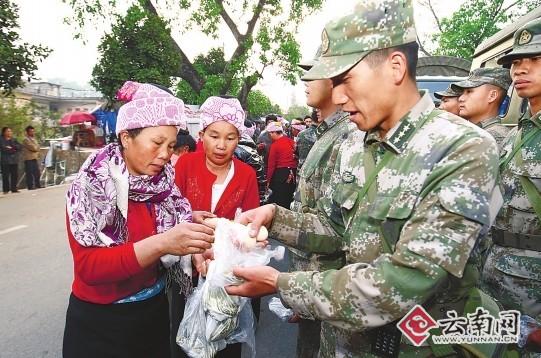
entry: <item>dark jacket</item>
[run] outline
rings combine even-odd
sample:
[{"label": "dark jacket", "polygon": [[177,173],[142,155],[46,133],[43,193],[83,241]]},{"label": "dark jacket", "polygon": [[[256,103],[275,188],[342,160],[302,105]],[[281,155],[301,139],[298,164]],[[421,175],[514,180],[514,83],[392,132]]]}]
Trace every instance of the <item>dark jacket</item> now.
[{"label": "dark jacket", "polygon": [[0,137],[0,154],[1,152],[0,161],[1,164],[18,164],[18,154],[22,148],[20,144],[13,138],[7,141],[4,137]]},{"label": "dark jacket", "polygon": [[255,143],[259,144],[263,143],[264,145],[263,149],[258,152],[263,156],[264,163],[265,168],[266,167],[268,160],[268,156],[270,149],[271,144],[272,146],[272,138],[271,140],[270,135],[266,130],[262,132],[261,133]]},{"label": "dark jacket", "polygon": [[260,201],[261,203],[265,202],[266,198],[266,182],[265,171],[264,167],[263,158],[258,154],[256,145],[252,138],[247,135],[243,134],[240,139],[239,143],[236,149],[235,148],[234,156],[241,161],[251,166],[255,170],[258,183]]}]

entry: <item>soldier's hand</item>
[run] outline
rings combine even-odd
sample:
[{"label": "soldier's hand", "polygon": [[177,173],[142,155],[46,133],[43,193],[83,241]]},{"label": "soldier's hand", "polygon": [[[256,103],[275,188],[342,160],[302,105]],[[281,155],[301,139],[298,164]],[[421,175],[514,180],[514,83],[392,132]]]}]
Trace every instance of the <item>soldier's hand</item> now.
[{"label": "soldier's hand", "polygon": [[541,329],[537,329],[537,330],[531,333],[528,337],[527,344],[526,348],[531,351],[534,352],[541,352]]},{"label": "soldier's hand", "polygon": [[263,206],[247,211],[241,214],[236,220],[236,221],[245,225],[251,223],[251,229],[249,233],[250,237],[257,237],[257,235],[261,226],[270,227],[275,214],[275,205],[271,204],[268,204]]},{"label": "soldier's hand", "polygon": [[295,313],[294,313],[288,321],[288,323],[299,323],[301,318],[300,318],[299,314]]},{"label": "soldier's hand", "polygon": [[239,278],[244,279],[243,283],[237,286],[225,286],[227,294],[248,297],[259,297],[277,293],[277,282],[279,274],[279,271],[269,266],[257,266],[255,267],[248,267],[246,268],[238,267],[233,270],[233,274]]}]

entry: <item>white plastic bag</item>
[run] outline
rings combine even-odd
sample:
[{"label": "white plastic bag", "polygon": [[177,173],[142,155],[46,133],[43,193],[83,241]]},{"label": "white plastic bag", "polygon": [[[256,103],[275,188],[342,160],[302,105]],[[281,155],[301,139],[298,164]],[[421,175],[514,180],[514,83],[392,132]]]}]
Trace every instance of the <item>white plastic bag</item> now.
[{"label": "white plastic bag", "polygon": [[283,305],[281,300],[277,297],[274,297],[269,300],[269,305],[268,303],[269,310],[275,314],[281,321],[285,322],[289,322],[289,321],[294,315],[294,311],[288,308],[287,308]]},{"label": "white plastic bag", "polygon": [[202,280],[191,296],[188,298],[183,318],[179,328],[176,341],[191,358],[211,358],[220,350],[224,349],[227,344],[240,343],[246,343],[251,352],[250,356],[255,358],[255,326],[253,312],[248,298],[228,295],[225,291],[225,286],[243,282],[232,274],[233,267],[245,267],[267,265],[271,258],[282,260],[284,253],[284,247],[278,247],[272,250],[254,246],[247,240],[247,230],[243,225],[224,219],[219,219],[215,231],[215,241],[213,246],[214,260],[210,263],[206,280]]}]

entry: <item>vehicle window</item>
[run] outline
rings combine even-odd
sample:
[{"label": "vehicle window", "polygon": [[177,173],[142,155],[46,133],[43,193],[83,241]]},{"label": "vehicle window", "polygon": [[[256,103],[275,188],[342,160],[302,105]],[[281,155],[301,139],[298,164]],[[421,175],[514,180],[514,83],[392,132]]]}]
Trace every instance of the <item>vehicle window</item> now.
[{"label": "vehicle window", "polygon": [[454,81],[447,81],[443,80],[435,81],[429,81],[419,80],[418,82],[417,80],[417,85],[420,90],[425,90],[429,91],[430,95],[431,96],[433,101],[439,101],[434,96],[434,92],[443,91]]}]

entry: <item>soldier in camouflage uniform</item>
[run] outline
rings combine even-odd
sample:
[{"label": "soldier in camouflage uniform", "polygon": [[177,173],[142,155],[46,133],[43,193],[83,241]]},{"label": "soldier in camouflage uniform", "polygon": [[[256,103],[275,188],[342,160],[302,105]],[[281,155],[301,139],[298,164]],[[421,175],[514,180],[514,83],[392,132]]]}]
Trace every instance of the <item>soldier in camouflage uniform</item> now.
[{"label": "soldier in camouflage uniform", "polygon": [[503,68],[479,68],[472,71],[468,79],[457,83],[451,84],[451,88],[455,91],[462,93],[458,99],[459,105],[459,115],[464,118],[477,125],[491,134],[495,139],[500,149],[503,141],[509,132],[511,128],[501,124],[501,120],[499,116],[499,109],[501,104],[505,98],[509,87],[511,83],[511,78],[507,69]]},{"label": "soldier in camouflage uniform", "polygon": [[300,132],[297,137],[295,153],[297,157],[298,161],[298,169],[302,168],[303,165],[312,147],[317,139],[316,131],[317,127],[317,123],[313,122],[310,126]]},{"label": "soldier in camouflage uniform", "polygon": [[504,199],[504,204],[496,219],[492,232],[493,245],[488,256],[483,273],[484,287],[508,309],[516,309],[541,321],[541,132],[541,54],[541,18],[526,24],[515,33],[513,50],[497,62],[501,64],[511,64],[510,71],[518,96],[528,99],[530,111],[510,133],[504,141],[500,164],[501,177],[500,184]]},{"label": "soldier in camouflage uniform", "polygon": [[[331,253],[342,251],[346,254],[346,266],[338,270],[280,273],[270,267],[237,268],[234,273],[245,280],[243,284],[226,288],[230,294],[252,296],[279,293],[283,301],[302,316],[324,321],[319,357],[374,357],[372,345],[381,328],[401,318],[415,305],[461,298],[475,283],[468,260],[478,238],[490,225],[489,205],[497,174],[497,147],[493,138],[476,126],[446,112],[437,111],[428,93],[419,93],[416,88],[415,71],[418,48],[411,1],[379,1],[361,2],[352,14],[326,24],[322,37],[322,58],[306,75],[305,79],[333,78],[333,100],[347,112],[359,129],[368,131],[364,141],[351,134],[341,146],[329,190],[317,203],[318,213],[297,213],[269,205],[244,213],[239,220],[252,223],[254,232],[262,224],[269,227],[271,235],[286,244],[308,252]],[[399,356],[427,356],[431,348],[410,346],[403,340]]]},{"label": "soldier in camouflage uniform", "polygon": [[435,98],[440,100],[439,109],[444,110],[453,114],[459,115],[459,106],[458,99],[461,94],[461,91],[456,91],[452,89],[450,84],[447,89],[444,91],[435,92],[434,95]]},{"label": "soldier in camouflage uniform", "polygon": [[[317,108],[324,120],[313,126],[316,137],[316,141],[309,152],[304,163],[298,174],[298,183],[291,209],[296,212],[313,213],[317,212],[316,202],[329,190],[330,180],[340,145],[347,138],[348,134],[356,130],[355,125],[348,120],[348,115],[332,103],[332,82],[329,78],[306,82],[307,105],[313,108]],[[291,262],[290,271],[299,271],[316,270],[321,271],[343,267],[345,258],[342,252],[328,256],[307,253],[290,247],[291,254],[290,258]],[[304,357],[308,358],[317,357],[320,340],[320,320],[307,320],[301,319],[298,323],[297,350],[297,357]],[[303,70],[310,70],[317,61],[321,54],[319,49],[314,59],[298,64]]]}]

